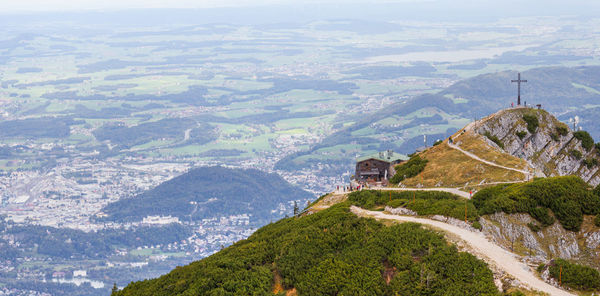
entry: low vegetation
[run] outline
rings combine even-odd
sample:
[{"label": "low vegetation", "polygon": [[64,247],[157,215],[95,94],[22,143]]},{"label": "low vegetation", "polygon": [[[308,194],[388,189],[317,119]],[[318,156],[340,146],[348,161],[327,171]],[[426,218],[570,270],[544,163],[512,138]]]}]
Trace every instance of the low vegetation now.
[{"label": "low vegetation", "polygon": [[[416,176],[402,181],[402,184],[408,187],[414,187],[420,184],[426,187],[461,187],[467,184],[478,184],[482,182],[499,182],[523,180],[526,177],[522,173],[488,165],[470,157],[463,153],[446,145],[439,145],[426,150],[418,155],[423,159],[429,160],[423,171]],[[482,158],[504,166],[522,169],[527,167],[527,163],[523,160],[495,149],[490,149],[489,145],[479,136],[470,135],[468,133],[459,137],[460,145],[462,149],[470,152]]]},{"label": "low vegetation", "polygon": [[465,220],[465,206],[467,210],[467,219],[472,222],[477,221],[479,216],[475,207],[472,202],[450,193],[445,192],[427,191],[404,191],[400,192],[390,191],[382,191],[362,190],[364,191],[354,192],[349,195],[348,200],[357,206],[369,209],[373,209],[388,205],[395,208],[400,207],[407,208],[421,215],[441,215],[458,219]]},{"label": "low vegetation", "polygon": [[566,136],[568,133],[568,127],[564,124],[561,123],[556,126],[556,131],[558,135],[562,136]]},{"label": "low vegetation", "polygon": [[577,176],[565,176],[552,178],[536,179],[532,182],[507,185],[499,185],[483,189],[474,195],[473,202],[481,215],[499,212],[512,213],[528,213],[544,226],[551,225],[554,221],[555,216],[565,229],[578,232],[583,221],[583,214],[597,215],[600,208],[600,197],[592,191],[590,186]]},{"label": "low vegetation", "polygon": [[460,142],[460,146],[463,150],[471,152],[481,158],[509,167],[520,169],[524,169],[528,167],[526,161],[503,152],[496,149],[490,149],[489,145],[482,138],[479,134],[472,133],[468,132],[460,135],[456,138],[456,142]]},{"label": "low vegetation", "polygon": [[498,146],[503,149],[504,148],[504,144],[502,142],[497,136],[493,135],[488,131],[487,130],[484,134],[487,138],[493,142]]},{"label": "low vegetation", "polygon": [[595,158],[586,158],[583,162],[583,163],[588,169],[592,169],[594,167],[598,166],[598,160]]},{"label": "low vegetation", "polygon": [[527,125],[527,129],[531,134],[535,133],[539,125],[539,121],[537,117],[537,116],[530,114],[525,114],[523,115],[523,119],[526,123]]},{"label": "low vegetation", "polygon": [[527,134],[527,132],[523,131],[517,131],[515,134],[522,140]]},{"label": "low vegetation", "polygon": [[555,259],[549,266],[549,270],[550,276],[556,280],[561,282],[563,286],[582,291],[600,290],[600,272],[593,268],[573,263],[563,259]]},{"label": "low vegetation", "polygon": [[214,255],[186,266],[177,268],[168,274],[156,279],[132,283],[120,291],[113,292],[112,296],[152,295],[156,296],[197,295],[284,295],[289,290],[301,295],[499,295],[492,279],[493,275],[484,262],[469,254],[457,251],[456,247],[447,243],[442,236],[412,223],[396,224],[388,227],[372,219],[360,218],[350,212],[346,202],[315,214],[299,218],[284,219],[259,229],[253,235]]},{"label": "low vegetation", "polygon": [[594,146],[594,141],[590,134],[586,131],[577,131],[572,135],[576,138],[581,141],[581,143],[582,147],[588,151],[590,151]]},{"label": "low vegetation", "polygon": [[399,165],[395,167],[396,173],[390,180],[390,183],[397,184],[403,181],[408,178],[411,178],[417,175],[423,171],[428,161],[426,159],[422,159],[419,155],[415,155],[410,158],[407,162]]},{"label": "low vegetation", "polygon": [[577,150],[573,149],[572,148],[569,152],[569,154],[575,158],[575,159],[580,160],[583,156],[581,152]]}]

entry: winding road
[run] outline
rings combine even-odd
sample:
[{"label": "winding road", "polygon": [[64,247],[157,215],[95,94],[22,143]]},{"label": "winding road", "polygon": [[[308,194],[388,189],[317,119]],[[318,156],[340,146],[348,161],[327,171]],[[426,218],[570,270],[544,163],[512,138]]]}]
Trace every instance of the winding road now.
[{"label": "winding road", "polygon": [[393,220],[403,222],[412,222],[431,226],[453,234],[457,236],[468,244],[473,251],[472,253],[481,259],[493,265],[502,270],[530,288],[553,295],[561,296],[565,295],[574,295],[547,283],[537,277],[530,267],[520,261],[515,255],[491,242],[481,233],[475,232],[442,222],[429,219],[407,216],[391,215],[376,211],[369,211],[352,205],[351,211],[358,216],[380,219]]}]

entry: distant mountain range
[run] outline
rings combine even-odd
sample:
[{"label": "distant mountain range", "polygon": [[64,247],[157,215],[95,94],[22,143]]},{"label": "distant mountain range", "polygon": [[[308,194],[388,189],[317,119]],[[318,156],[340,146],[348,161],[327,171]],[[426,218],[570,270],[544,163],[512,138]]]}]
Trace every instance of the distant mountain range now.
[{"label": "distant mountain range", "polygon": [[[427,135],[427,142],[429,146],[437,139],[445,139],[468,122],[516,103],[517,87],[511,80],[517,77],[517,71],[504,71],[495,73],[484,74],[460,81],[437,93],[420,95],[406,101],[394,103],[379,111],[361,116],[352,124],[327,137],[321,142],[304,151],[287,156],[277,164],[276,168],[283,170],[296,170],[326,162],[331,166],[330,171],[337,173],[345,172],[351,166],[357,154],[362,154],[390,149],[407,154],[413,153],[417,147],[424,146],[423,135]],[[541,104],[543,108],[565,121],[577,114],[580,118],[580,126],[591,134],[595,138],[600,138],[600,126],[593,121],[600,116],[600,67],[594,66],[584,67],[547,67],[528,70],[521,73],[522,78],[529,81],[522,85],[522,102],[531,105]],[[396,125],[389,125],[390,118],[396,120]],[[331,150],[340,152],[331,154]]]}]

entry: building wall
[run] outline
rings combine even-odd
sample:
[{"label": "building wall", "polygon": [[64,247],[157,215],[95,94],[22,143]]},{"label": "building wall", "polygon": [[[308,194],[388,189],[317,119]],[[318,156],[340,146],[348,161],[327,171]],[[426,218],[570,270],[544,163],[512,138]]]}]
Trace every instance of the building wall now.
[{"label": "building wall", "polygon": [[390,171],[390,163],[384,161],[373,159],[369,159],[356,163],[355,179],[358,181],[367,181],[368,176],[362,177],[361,176],[360,172],[369,171],[375,168],[379,170],[379,175],[371,176],[373,179],[372,181],[380,181],[384,180],[386,169],[388,172],[388,176],[387,174],[388,180],[392,175]]}]

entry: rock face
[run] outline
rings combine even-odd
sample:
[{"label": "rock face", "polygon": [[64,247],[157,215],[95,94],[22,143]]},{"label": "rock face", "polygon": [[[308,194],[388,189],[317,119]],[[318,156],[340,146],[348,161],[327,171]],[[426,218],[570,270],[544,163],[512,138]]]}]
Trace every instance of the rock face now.
[{"label": "rock face", "polygon": [[[472,124],[474,131],[482,135],[488,134],[496,137],[502,142],[504,151],[512,155],[527,160],[535,170],[535,176],[554,176],[577,175],[594,187],[600,183],[600,172],[597,164],[589,168],[583,161],[587,159],[596,159],[600,162],[597,151],[593,148],[588,151],[582,147],[580,140],[574,137],[572,132],[566,124],[562,123],[546,111],[527,108],[515,108],[500,111]],[[539,125],[533,133],[527,130],[528,125],[524,119],[524,115],[534,116],[538,119]],[[558,132],[558,127],[566,128],[566,134],[562,135]],[[500,148],[494,143],[488,140],[488,144]]]},{"label": "rock face", "polygon": [[[533,231],[526,225],[534,220],[528,214],[513,214],[497,213],[481,219],[482,231],[496,243],[518,252],[525,254],[543,262],[553,258],[561,258],[565,259],[576,260],[580,258],[583,252],[579,245],[577,233],[565,230],[558,222],[537,232]],[[600,243],[596,240],[590,239],[590,245],[596,244],[594,248],[588,249],[595,249]],[[589,235],[596,235],[600,239],[600,235],[594,233]],[[579,234],[585,235],[583,232]]]}]

